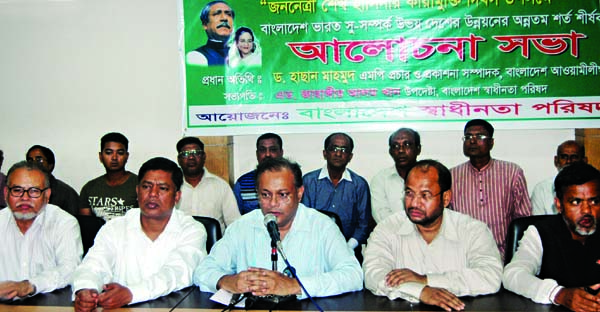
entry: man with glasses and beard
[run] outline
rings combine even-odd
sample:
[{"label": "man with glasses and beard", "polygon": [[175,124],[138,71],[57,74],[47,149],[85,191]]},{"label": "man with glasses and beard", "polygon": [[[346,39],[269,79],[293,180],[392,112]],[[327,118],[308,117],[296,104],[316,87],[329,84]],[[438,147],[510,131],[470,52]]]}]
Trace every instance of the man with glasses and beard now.
[{"label": "man with glasses and beard", "polygon": [[364,255],[365,286],[376,295],[386,296],[392,300],[399,298],[415,303],[419,302],[440,307],[448,311],[464,309],[465,305],[458,296],[472,296],[495,293],[500,289],[502,273],[502,262],[492,234],[485,223],[446,208],[450,202],[452,196],[450,172],[443,164],[432,160],[421,160],[408,173],[405,186],[404,202],[406,214],[410,222],[398,213],[391,216],[378,224],[369,238]]},{"label": "man with glasses and beard", "polygon": [[235,14],[232,8],[224,1],[217,0],[207,3],[200,14],[200,19],[208,38],[206,44],[194,50],[187,53],[187,62],[191,64],[204,66],[209,65],[224,65],[229,51],[228,40],[232,33],[233,29],[233,21]]},{"label": "man with glasses and beard", "polygon": [[80,262],[83,250],[81,240],[79,227],[76,219],[67,212],[58,207],[48,203],[51,193],[50,184],[48,173],[36,164],[23,161],[12,166],[8,173],[7,186],[2,190],[9,208],[0,210],[0,300],[8,300],[26,297],[41,293],[49,292],[67,286],[75,269]]},{"label": "man with glasses and beard", "polygon": [[600,298],[597,294],[600,287],[600,235],[597,231],[598,218],[600,214],[600,172],[591,165],[580,162],[565,167],[558,174],[554,182],[556,194],[555,203],[559,214],[550,216],[533,224],[526,230],[510,263],[506,265],[503,278],[504,288],[526,297],[538,303],[561,305],[574,311],[597,311],[600,307]]}]

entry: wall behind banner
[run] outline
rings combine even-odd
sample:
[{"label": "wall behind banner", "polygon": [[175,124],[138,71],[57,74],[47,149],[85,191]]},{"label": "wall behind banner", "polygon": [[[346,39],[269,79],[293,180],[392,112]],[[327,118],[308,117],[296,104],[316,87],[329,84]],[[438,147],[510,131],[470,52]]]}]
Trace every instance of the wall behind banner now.
[{"label": "wall behind banner", "polygon": [[[0,54],[0,148],[5,152],[4,173],[15,162],[23,159],[26,151],[32,144],[41,144],[49,147],[55,152],[57,160],[55,175],[79,190],[86,181],[105,172],[97,158],[100,137],[107,132],[120,131],[130,139],[129,171],[137,172],[141,164],[150,157],[163,156],[176,160],[175,144],[182,134],[182,98],[181,59],[178,50],[178,5],[176,1],[153,0],[57,1],[31,0],[10,0],[0,2],[0,36],[2,43]],[[572,129],[560,130],[498,130],[493,153],[495,157],[516,162],[524,168],[530,189],[539,181],[555,173],[551,160],[558,143],[575,137]],[[350,167],[370,180],[380,169],[393,164],[387,153],[387,137],[390,131],[375,126],[372,133],[352,133],[357,147]],[[438,159],[450,167],[466,160],[461,154],[461,126],[451,131],[422,132],[423,157]],[[323,163],[321,154],[324,134],[298,134],[283,134],[285,154],[301,163],[305,172],[321,167]],[[254,146],[257,134],[234,137],[234,174],[236,178],[255,166]]]}]

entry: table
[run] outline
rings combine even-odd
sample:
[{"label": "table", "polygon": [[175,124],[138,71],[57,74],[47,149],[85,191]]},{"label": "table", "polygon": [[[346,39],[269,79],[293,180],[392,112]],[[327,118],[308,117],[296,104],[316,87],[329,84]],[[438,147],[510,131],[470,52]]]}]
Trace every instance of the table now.
[{"label": "table", "polygon": [[[367,290],[325,298],[316,298],[317,303],[326,311],[441,311],[440,308],[423,304],[412,304],[400,299],[392,301],[385,297],[376,296]],[[198,287],[190,287],[152,301],[135,304],[124,308],[110,311],[135,312],[166,312],[179,303],[175,311],[179,312],[194,311],[208,311],[213,312],[222,310],[224,306],[209,300],[212,293],[200,292]],[[501,290],[498,294],[475,297],[461,297],[466,306],[465,311],[529,311],[539,312],[569,311],[559,306],[537,304],[528,299],[505,290]],[[0,303],[0,311],[15,312],[36,312],[41,311],[54,312],[72,310],[65,307],[72,307],[70,286],[47,294],[41,294],[16,302]],[[315,306],[308,300],[289,302],[274,308],[280,310],[303,311],[316,311]],[[255,308],[261,310],[268,310],[268,306]]]}]

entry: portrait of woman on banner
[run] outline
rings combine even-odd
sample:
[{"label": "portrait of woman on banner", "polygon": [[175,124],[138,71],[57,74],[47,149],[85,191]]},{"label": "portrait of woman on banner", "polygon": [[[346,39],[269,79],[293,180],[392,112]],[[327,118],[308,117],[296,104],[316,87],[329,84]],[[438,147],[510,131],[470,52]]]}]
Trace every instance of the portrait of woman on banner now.
[{"label": "portrait of woman on banner", "polygon": [[228,53],[227,63],[229,67],[234,68],[240,66],[261,66],[262,62],[262,56],[261,49],[251,29],[247,27],[241,27],[236,30],[233,41]]}]

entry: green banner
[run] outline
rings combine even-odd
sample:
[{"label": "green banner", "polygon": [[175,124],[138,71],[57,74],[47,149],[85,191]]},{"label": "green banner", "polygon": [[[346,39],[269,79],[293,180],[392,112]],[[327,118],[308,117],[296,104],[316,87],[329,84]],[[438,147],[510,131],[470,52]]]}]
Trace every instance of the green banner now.
[{"label": "green banner", "polygon": [[[264,132],[266,126],[282,132],[303,130],[328,132],[333,124],[348,130],[373,130],[387,123],[415,125],[422,129],[443,129],[445,124],[477,118],[506,122],[509,128],[523,128],[523,121],[536,128],[587,127],[600,128],[600,49],[600,6],[597,1],[519,0],[418,0],[388,1],[365,0],[231,1],[206,6],[207,2],[185,0],[182,4],[183,26],[182,54],[185,61],[184,127],[188,134],[239,134]],[[200,15],[205,6],[207,23],[203,24]]]}]

